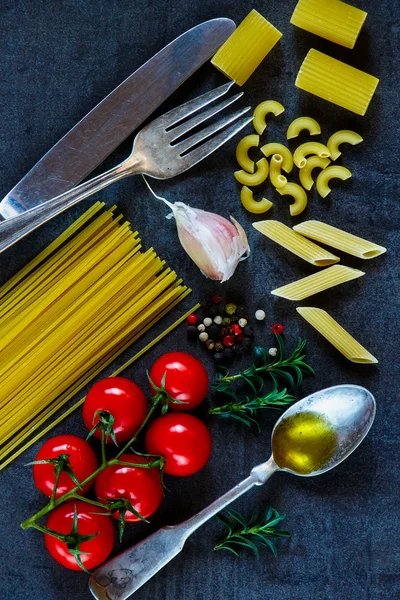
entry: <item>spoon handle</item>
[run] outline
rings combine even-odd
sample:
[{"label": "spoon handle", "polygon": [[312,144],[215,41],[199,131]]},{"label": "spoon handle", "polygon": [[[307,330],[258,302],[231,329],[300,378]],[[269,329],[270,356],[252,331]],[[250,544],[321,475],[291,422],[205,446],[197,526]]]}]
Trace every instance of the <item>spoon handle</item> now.
[{"label": "spoon handle", "polygon": [[185,521],[175,526],[164,527],[103,565],[92,574],[89,583],[89,587],[94,597],[100,600],[125,600],[161,569],[181,551],[188,537],[204,523],[254,486],[263,484],[278,468],[271,458],[269,461],[254,468],[249,476],[197,514]]}]

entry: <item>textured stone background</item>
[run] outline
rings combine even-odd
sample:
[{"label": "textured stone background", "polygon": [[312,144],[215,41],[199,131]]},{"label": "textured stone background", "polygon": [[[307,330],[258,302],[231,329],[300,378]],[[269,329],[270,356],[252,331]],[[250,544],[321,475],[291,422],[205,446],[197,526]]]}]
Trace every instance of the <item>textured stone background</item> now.
[{"label": "textured stone background", "polygon": [[[288,515],[285,524],[293,537],[280,543],[277,561],[265,550],[259,562],[245,553],[239,561],[229,554],[213,554],[213,544],[222,527],[214,520],[197,532],[179,557],[136,594],[137,600],[266,600],[393,600],[400,596],[399,558],[398,379],[398,266],[399,182],[397,72],[400,15],[397,2],[357,0],[356,4],[370,13],[354,52],[293,28],[288,21],[297,1],[259,0],[250,5],[236,1],[121,0],[117,2],[58,0],[2,0],[0,80],[0,194],[1,198],[53,144],[113,88],[164,45],[191,26],[213,17],[228,16],[239,22],[254,5],[282,31],[285,37],[244,88],[246,102],[254,106],[265,98],[277,98],[287,107],[284,116],[269,125],[267,139],[284,141],[285,128],[294,117],[307,113],[320,121],[325,139],[336,129],[353,128],[366,138],[362,146],[346,148],[342,159],[353,172],[351,181],[336,184],[330,198],[323,200],[310,193],[309,208],[301,217],[320,219],[362,234],[388,247],[388,254],[369,263],[343,256],[343,264],[365,269],[365,277],[303,303],[326,308],[380,359],[379,366],[358,366],[347,362],[295,313],[295,304],[269,296],[269,290],[314,271],[310,267],[259,235],[250,225],[256,218],[242,211],[234,178],[234,141],[184,176],[154,186],[169,198],[238,218],[248,233],[253,255],[238,268],[237,276],[222,289],[227,294],[243,295],[251,312],[261,307],[267,312],[266,323],[256,328],[256,342],[270,346],[269,324],[284,321],[290,346],[300,334],[308,339],[308,357],[317,375],[306,381],[298,397],[333,384],[349,382],[365,385],[376,395],[378,406],[376,422],[364,445],[337,470],[311,480],[276,474],[266,488],[257,489],[235,505],[245,513],[269,503]],[[88,600],[86,575],[65,571],[47,556],[40,533],[21,531],[19,522],[41,507],[43,500],[34,488],[27,462],[34,459],[39,443],[0,474],[2,579],[1,600]],[[124,547],[166,523],[172,524],[193,514],[248,474],[249,468],[269,455],[269,434],[276,415],[265,416],[262,436],[255,436],[239,424],[209,420],[215,444],[212,460],[203,471],[190,479],[168,479],[168,496],[149,526],[129,527]],[[311,45],[382,78],[366,118],[361,118],[307,95],[294,87],[296,72]],[[110,204],[116,202],[141,233],[146,246],[153,245],[194,289],[193,297],[175,311],[176,316],[206,293],[219,291],[221,287],[203,279],[177,244],[173,223],[163,219],[164,210],[157,211],[140,178],[120,182],[97,196]],[[60,232],[90,204],[90,200],[42,228],[0,257],[1,280],[5,280]],[[208,64],[167,103],[169,107],[225,80]],[[187,345],[183,326],[127,373],[146,388],[144,371],[160,353]],[[268,188],[265,194],[275,202],[272,217],[291,224],[286,201]],[[75,414],[54,431],[85,435],[79,414]],[[123,145],[102,167],[114,165],[129,152],[130,142]],[[157,330],[173,320],[171,314]],[[201,353],[196,344],[191,351]]]}]

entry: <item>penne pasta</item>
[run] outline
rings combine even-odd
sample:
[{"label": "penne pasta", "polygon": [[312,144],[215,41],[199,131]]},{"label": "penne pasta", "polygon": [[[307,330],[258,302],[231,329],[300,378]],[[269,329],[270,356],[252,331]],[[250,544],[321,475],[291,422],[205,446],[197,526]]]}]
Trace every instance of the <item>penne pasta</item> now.
[{"label": "penne pasta", "polygon": [[310,141],[312,142],[306,142],[297,147],[293,155],[293,159],[295,164],[298,168],[303,168],[306,164],[307,160],[306,157],[311,154],[319,156],[321,158],[330,158],[330,153],[328,147],[318,142]]},{"label": "penne pasta", "polygon": [[334,265],[309,276],[303,278],[292,283],[273,290],[271,294],[294,301],[299,301],[323,291],[341,284],[363,276],[365,272],[342,265]]},{"label": "penne pasta", "polygon": [[288,127],[286,135],[287,139],[292,139],[298,137],[301,131],[306,130],[312,136],[321,134],[321,129],[317,121],[310,117],[303,116],[295,119]]},{"label": "penne pasta", "polygon": [[243,185],[252,186],[256,186],[261,184],[267,179],[269,171],[269,167],[268,162],[265,157],[256,162],[256,170],[253,174],[245,172],[244,170],[236,171],[234,175],[237,181]]},{"label": "penne pasta", "polygon": [[368,364],[378,363],[378,360],[370,353],[358,342],[341,326],[324,310],[312,307],[297,307],[297,312],[309,323],[338,350],[349,360],[355,363]]},{"label": "penne pasta", "polygon": [[248,156],[248,152],[250,148],[259,146],[259,136],[254,134],[243,137],[238,144],[236,150],[236,158],[239,165],[243,169],[249,173],[254,173],[255,165],[254,161]]},{"label": "penne pasta", "polygon": [[254,128],[259,135],[263,133],[267,126],[266,121],[266,117],[268,114],[272,114],[276,117],[285,111],[284,107],[278,102],[274,100],[268,100],[259,104],[255,109],[253,115],[253,124]]},{"label": "penne pasta", "polygon": [[260,149],[266,158],[268,158],[274,154],[279,154],[283,157],[282,168],[287,174],[291,172],[293,168],[293,159],[291,151],[287,147],[282,144],[273,142],[263,145]]},{"label": "penne pasta", "polygon": [[274,204],[267,199],[263,198],[259,201],[254,200],[253,191],[248,188],[247,186],[243,186],[241,190],[240,196],[241,202],[244,208],[249,212],[256,214],[261,214],[267,212]]},{"label": "penne pasta", "polygon": [[280,195],[288,195],[294,198],[294,202],[290,204],[289,208],[291,216],[296,216],[302,212],[303,212],[307,205],[307,195],[305,191],[301,186],[293,182],[289,182],[282,187],[276,188]]},{"label": "penne pasta", "polygon": [[275,188],[281,188],[287,184],[287,178],[281,174],[281,168],[283,160],[282,156],[278,154],[274,154],[271,159],[270,164],[270,180],[272,184]]},{"label": "penne pasta", "polygon": [[318,192],[321,197],[325,198],[331,191],[329,185],[329,181],[334,178],[345,180],[349,179],[352,175],[351,171],[345,167],[336,165],[332,165],[334,166],[329,166],[320,172],[317,178],[316,183],[316,187]]},{"label": "penne pasta", "polygon": [[312,48],[305,58],[300,68],[295,84],[299,88],[360,115],[365,114],[379,82],[377,78],[318,51]]},{"label": "penne pasta", "polygon": [[386,252],[386,248],[373,243],[350,233],[322,222],[311,220],[292,227],[304,236],[320,242],[351,255],[363,259],[371,259],[380,255]]},{"label": "penne pasta", "polygon": [[340,261],[340,258],[332,254],[326,250],[308,240],[282,223],[274,220],[254,222],[253,227],[258,231],[267,237],[299,257],[313,265],[319,267],[329,266]]},{"label": "penne pasta", "polygon": [[211,61],[213,65],[228,77],[236,82],[240,86],[244,84],[263,60],[276,44],[283,35],[256,10],[252,10],[215,54]]},{"label": "penne pasta", "polygon": [[367,16],[366,12],[339,0],[299,0],[290,21],[294,25],[316,35],[343,46],[352,49],[355,44],[362,27]]},{"label": "penne pasta", "polygon": [[307,161],[305,166],[299,170],[299,176],[301,184],[306,190],[311,190],[314,184],[314,181],[312,177],[312,173],[315,168],[319,168],[324,169],[331,163],[330,159],[326,158],[322,158],[318,156],[311,156]]},{"label": "penne pasta", "polygon": [[355,132],[350,130],[342,130],[336,132],[332,134],[327,143],[327,146],[330,152],[332,160],[336,160],[341,154],[339,147],[340,144],[344,143],[348,143],[354,146],[362,142],[363,138]]}]

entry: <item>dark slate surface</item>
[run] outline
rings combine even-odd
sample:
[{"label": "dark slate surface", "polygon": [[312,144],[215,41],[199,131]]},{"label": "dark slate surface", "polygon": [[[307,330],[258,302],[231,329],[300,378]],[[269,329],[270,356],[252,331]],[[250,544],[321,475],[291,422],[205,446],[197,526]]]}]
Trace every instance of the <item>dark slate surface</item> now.
[{"label": "dark slate surface", "polygon": [[[235,141],[181,178],[154,186],[169,198],[238,218],[248,233],[253,256],[238,269],[237,276],[222,288],[226,294],[243,294],[251,312],[261,307],[268,313],[265,324],[256,328],[256,342],[270,346],[272,341],[268,326],[275,321],[285,322],[289,344],[300,334],[309,340],[309,359],[318,375],[306,381],[298,396],[344,381],[365,385],[377,396],[378,408],[376,423],[362,447],[335,471],[310,480],[277,474],[266,488],[258,489],[235,505],[246,513],[270,503],[287,514],[286,525],[293,537],[279,544],[279,558],[275,560],[265,551],[260,562],[245,554],[239,561],[230,555],[212,553],[213,543],[221,529],[215,520],[200,530],[188,543],[183,553],[134,596],[139,600],[267,600],[386,600],[400,597],[398,426],[398,298],[396,294],[399,184],[397,73],[400,16],[397,2],[358,0],[356,4],[370,13],[354,52],[343,49],[290,26],[289,20],[296,1],[270,0],[253,4],[282,31],[285,37],[245,88],[247,102],[255,106],[261,99],[276,98],[286,106],[285,117],[269,124],[267,139],[284,141],[285,126],[299,114],[308,114],[320,120],[325,139],[336,129],[353,128],[364,136],[365,143],[344,152],[344,162],[355,174],[349,182],[337,184],[329,199],[322,200],[311,194],[308,211],[301,217],[321,219],[364,235],[388,247],[387,255],[367,263],[343,256],[343,263],[364,269],[366,277],[302,303],[326,308],[380,359],[379,366],[357,366],[347,362],[295,313],[295,304],[269,296],[269,290],[312,272],[312,268],[263,238],[250,226],[254,218],[241,209],[237,186],[233,178]],[[136,68],[182,31],[210,17],[228,16],[239,22],[253,6],[237,2],[205,0],[192,2],[131,0],[75,2],[71,0],[5,0],[1,1],[0,122],[0,196],[4,195],[71,126]],[[65,571],[47,556],[41,535],[33,531],[23,532],[18,523],[41,507],[43,499],[34,488],[26,463],[35,458],[38,443],[0,475],[2,578],[0,600],[88,600],[87,576]],[[201,473],[189,479],[168,479],[169,494],[149,527],[130,527],[124,546],[138,540],[161,525],[187,518],[246,475],[252,465],[268,457],[269,434],[276,415],[265,417],[263,432],[259,438],[235,423],[208,421],[215,442],[212,460]],[[311,45],[382,78],[366,118],[357,117],[295,89],[293,80],[304,57]],[[219,292],[221,287],[203,279],[177,244],[173,223],[163,220],[164,209],[157,210],[139,178],[122,182],[98,195],[109,204],[116,201],[141,232],[145,245],[153,245],[194,289],[193,302],[207,292]],[[0,257],[1,280],[5,280],[90,205],[90,200],[35,233]],[[182,327],[127,373],[146,388],[144,370],[161,352],[187,345]],[[225,80],[208,65],[175,95],[169,106]],[[266,195],[274,201],[273,217],[291,224],[285,200],[268,188]],[[85,435],[78,412],[55,430]],[[130,149],[125,143],[103,167],[118,163]]]}]

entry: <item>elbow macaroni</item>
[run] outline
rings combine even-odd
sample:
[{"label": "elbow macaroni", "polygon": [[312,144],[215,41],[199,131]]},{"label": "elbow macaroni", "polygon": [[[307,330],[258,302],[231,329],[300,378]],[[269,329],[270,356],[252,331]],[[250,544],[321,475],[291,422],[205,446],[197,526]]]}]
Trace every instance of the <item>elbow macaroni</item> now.
[{"label": "elbow macaroni", "polygon": [[263,158],[256,162],[256,171],[252,174],[248,173],[243,170],[235,171],[234,175],[237,181],[243,185],[250,186],[256,186],[262,183],[267,179],[269,171],[269,167],[268,162],[266,158]]},{"label": "elbow macaroni", "polygon": [[302,212],[303,212],[307,205],[307,195],[305,191],[301,186],[297,184],[292,182],[288,182],[287,184],[277,189],[280,195],[289,195],[293,197],[294,201],[289,207],[290,212],[291,216],[296,216]]},{"label": "elbow macaroni", "polygon": [[319,173],[316,182],[316,187],[319,195],[324,198],[331,192],[331,188],[329,187],[329,183],[331,179],[336,178],[343,180],[343,181],[349,179],[352,175],[351,171],[345,167],[341,166],[333,165],[328,167]]},{"label": "elbow macaroni", "polygon": [[321,158],[318,156],[311,156],[307,161],[305,166],[299,170],[299,176],[301,184],[306,190],[311,190],[312,186],[313,188],[314,181],[312,177],[312,173],[315,168],[319,168],[324,169],[329,165],[331,161],[327,158]]},{"label": "elbow macaroni", "polygon": [[266,115],[272,113],[276,117],[285,111],[284,107],[279,102],[272,100],[268,100],[261,103],[255,108],[254,112],[253,125],[258,134],[261,135],[267,127],[266,120]]},{"label": "elbow macaroni", "polygon": [[248,153],[250,148],[259,146],[259,136],[255,134],[251,134],[242,138],[238,144],[236,150],[236,157],[237,161],[241,168],[250,173],[254,173],[255,165],[254,161],[249,158]]},{"label": "elbow macaroni", "polygon": [[303,168],[306,164],[307,160],[306,157],[311,154],[319,156],[321,158],[330,158],[330,153],[328,147],[318,142],[310,141],[312,142],[306,142],[297,147],[293,155],[294,162],[298,168]]},{"label": "elbow macaroni", "polygon": [[240,196],[241,202],[244,208],[249,212],[256,214],[261,214],[267,212],[274,204],[267,199],[263,198],[259,201],[254,200],[253,191],[248,188],[247,186],[243,186],[241,190]]},{"label": "elbow macaroni", "polygon": [[287,184],[287,178],[281,174],[281,168],[283,160],[282,156],[278,154],[274,154],[271,159],[270,164],[270,180],[272,184],[275,188],[281,188]]},{"label": "elbow macaroni", "polygon": [[331,135],[327,143],[327,146],[331,154],[332,160],[336,160],[341,154],[339,147],[340,144],[344,143],[348,143],[354,146],[362,142],[363,138],[355,132],[350,130],[342,130],[336,132]]},{"label": "elbow macaroni", "polygon": [[283,160],[282,164],[282,168],[286,173],[290,173],[293,168],[293,158],[289,148],[288,148],[282,144],[273,142],[263,145],[260,149],[261,151],[267,159],[274,154],[278,154],[282,156]]},{"label": "elbow macaroni", "polygon": [[292,139],[298,137],[301,131],[306,130],[312,136],[321,134],[321,129],[317,121],[310,117],[303,116],[296,119],[289,125],[286,135],[287,139]]}]

